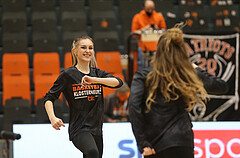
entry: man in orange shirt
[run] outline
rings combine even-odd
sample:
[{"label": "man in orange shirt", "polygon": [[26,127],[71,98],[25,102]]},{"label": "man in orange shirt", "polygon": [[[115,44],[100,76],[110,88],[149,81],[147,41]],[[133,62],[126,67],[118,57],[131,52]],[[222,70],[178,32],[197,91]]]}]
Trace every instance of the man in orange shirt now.
[{"label": "man in orange shirt", "polygon": [[[155,4],[153,0],[145,0],[143,6],[143,10],[138,13],[133,17],[132,24],[132,33],[142,34],[142,31],[151,30],[159,30],[168,28],[166,26],[166,25],[164,17],[159,13],[155,11]],[[157,41],[153,42],[142,42],[140,38],[139,40],[139,48],[142,49],[140,52],[147,52],[145,51],[155,52],[157,48]],[[139,53],[138,57],[141,58],[141,53]],[[140,63],[142,64],[144,64],[144,63]],[[137,60],[139,61],[139,59]]]}]

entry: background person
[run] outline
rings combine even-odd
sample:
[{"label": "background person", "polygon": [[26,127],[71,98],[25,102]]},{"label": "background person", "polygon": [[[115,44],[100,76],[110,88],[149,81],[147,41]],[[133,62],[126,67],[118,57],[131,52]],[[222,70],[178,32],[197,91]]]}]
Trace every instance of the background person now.
[{"label": "background person", "polygon": [[166,29],[166,27],[167,29],[165,20],[163,16],[163,15],[155,11],[155,5],[154,1],[150,0],[145,0],[143,4],[143,10],[142,10],[133,17],[132,24],[132,31],[133,33],[137,33],[141,34],[141,32],[146,30],[150,30],[155,29],[153,30]]},{"label": "background person", "polygon": [[[161,30],[161,29],[165,30],[167,29],[165,20],[162,14],[159,13],[155,11],[155,5],[154,1],[150,0],[145,0],[143,4],[143,9],[133,17],[132,24],[131,32],[134,33],[140,34],[144,31],[149,30]],[[141,41],[141,38],[139,38],[139,42],[138,45],[139,49],[138,54],[138,69],[141,69],[146,66],[144,58],[142,56],[147,53],[152,54],[156,51],[156,42],[158,41],[154,42],[150,41],[144,42]]]},{"label": "background person", "polygon": [[124,122],[128,121],[128,107],[127,105],[130,91],[129,87],[126,82],[124,82],[122,87],[116,89],[115,93],[110,94],[105,98],[104,103],[104,121],[107,122],[111,123],[116,122]]}]

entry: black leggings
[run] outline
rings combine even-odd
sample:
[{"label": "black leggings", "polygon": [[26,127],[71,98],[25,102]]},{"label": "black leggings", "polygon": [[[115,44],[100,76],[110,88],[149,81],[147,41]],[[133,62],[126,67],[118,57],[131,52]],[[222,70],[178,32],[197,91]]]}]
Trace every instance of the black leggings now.
[{"label": "black leggings", "polygon": [[83,153],[83,157],[86,158],[102,158],[103,148],[103,140],[102,136],[99,136],[93,135],[89,132],[83,132],[74,137],[72,141],[76,148],[77,148]]},{"label": "black leggings", "polygon": [[193,148],[189,147],[171,147],[173,148],[169,148],[159,153],[157,153],[154,155],[148,156],[144,156],[144,158],[194,158],[194,152]]}]

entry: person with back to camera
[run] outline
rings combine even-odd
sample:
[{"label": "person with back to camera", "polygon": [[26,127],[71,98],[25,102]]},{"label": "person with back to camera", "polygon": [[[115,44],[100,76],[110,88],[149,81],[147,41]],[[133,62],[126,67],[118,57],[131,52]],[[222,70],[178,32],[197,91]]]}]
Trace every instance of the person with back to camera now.
[{"label": "person with back to camera", "polygon": [[73,66],[61,72],[61,73],[47,94],[45,95],[44,100],[46,110],[53,128],[60,131],[60,127],[64,125],[63,121],[55,116],[53,106],[54,101],[58,98],[62,91],[65,97],[68,102],[70,110],[69,127],[69,137],[77,149],[78,148],[83,154],[84,158],[102,158],[103,148],[102,128],[103,122],[104,108],[102,86],[113,88],[118,88],[122,86],[122,80],[109,74],[106,72],[97,68],[96,67],[96,61],[94,55],[94,44],[92,38],[86,36],[82,36],[82,37],[75,39],[72,46],[72,52]]},{"label": "person with back to camera", "polygon": [[107,122],[111,123],[120,122],[127,122],[128,120],[128,108],[127,104],[129,96],[130,91],[129,87],[126,82],[123,82],[123,83],[122,87],[116,89],[116,90],[114,93],[107,95],[104,101],[104,121]]},{"label": "person with back to camera", "polygon": [[[160,30],[166,30],[167,28],[165,20],[162,14],[159,13],[155,11],[155,4],[153,0],[144,0],[143,6],[143,10],[142,10],[133,17],[132,24],[131,32],[133,33],[140,34],[145,31]],[[145,64],[145,60],[143,57],[145,54],[145,57],[148,51],[151,54],[156,51],[156,42],[152,41],[144,41],[146,42],[141,41],[141,38],[139,38],[138,47],[139,47],[138,54],[138,69],[141,69],[146,66]]]},{"label": "person with back to camera", "polygon": [[191,63],[185,48],[182,29],[183,24],[181,23],[162,33],[158,41],[157,50],[152,62],[152,67],[142,69],[135,73],[131,86],[129,101],[129,116],[135,138],[137,142],[138,148],[144,157],[148,158],[194,158],[194,140],[191,120],[188,112],[193,108],[196,103],[200,103],[204,105],[204,101],[207,101],[208,94],[223,94],[227,92],[228,88],[227,83],[219,78],[211,75],[197,67],[197,65]]}]

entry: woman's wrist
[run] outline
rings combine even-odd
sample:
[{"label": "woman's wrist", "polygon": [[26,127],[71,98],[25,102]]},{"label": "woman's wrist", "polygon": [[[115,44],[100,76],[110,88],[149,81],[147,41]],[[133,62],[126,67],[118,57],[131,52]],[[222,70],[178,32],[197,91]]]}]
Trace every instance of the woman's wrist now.
[{"label": "woman's wrist", "polygon": [[53,113],[50,117],[49,115],[49,120],[51,121],[55,119],[56,117]]},{"label": "woman's wrist", "polygon": [[93,77],[93,83],[99,83],[101,81],[98,79],[101,79],[97,77]]}]

